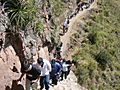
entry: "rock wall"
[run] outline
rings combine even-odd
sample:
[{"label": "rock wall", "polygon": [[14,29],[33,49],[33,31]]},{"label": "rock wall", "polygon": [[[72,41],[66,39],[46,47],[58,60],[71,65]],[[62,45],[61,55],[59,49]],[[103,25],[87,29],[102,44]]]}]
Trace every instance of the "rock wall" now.
[{"label": "rock wall", "polygon": [[[6,12],[4,12],[4,7],[0,5],[0,38],[2,41],[0,44],[0,67],[1,65],[0,74],[0,78],[1,82],[0,86],[0,90],[25,90],[23,89],[25,86],[25,76],[22,80],[21,84],[17,85],[15,81],[17,79],[18,79],[21,74],[20,71],[21,65],[20,60],[21,62],[24,57],[30,60],[32,52],[30,48],[29,47],[30,42],[32,41],[35,54],[35,55],[33,58],[35,62],[38,57],[38,53],[39,53],[41,57],[48,59],[50,59],[48,50],[49,48],[48,42],[44,42],[45,40],[45,38],[35,33],[31,26],[29,24],[25,32],[21,30],[19,34],[13,34],[13,36],[9,35],[12,34],[8,32],[10,31],[9,29],[10,25],[8,17]],[[57,36],[56,37],[52,37],[56,40],[60,37],[59,34],[61,26],[63,23],[64,19],[69,12],[75,7],[75,2],[77,1],[69,0],[68,4],[67,2],[64,3],[65,7],[64,8],[65,12],[58,17],[55,16],[53,12],[52,16],[53,21],[51,20],[49,21],[50,29],[50,33],[51,35],[52,32],[53,36]],[[56,32],[51,28],[52,22],[54,22],[56,26],[57,32]],[[25,56],[23,55],[22,59],[20,55],[21,54],[25,54]],[[42,0],[38,0],[39,3],[42,4],[41,1]],[[40,50],[38,51],[38,46],[40,46]],[[43,20],[43,18],[41,19],[41,15],[39,16],[41,20]],[[22,42],[18,40],[22,40],[24,42],[20,43]],[[48,38],[51,39],[52,35]],[[55,42],[59,43],[59,40]],[[18,51],[21,50],[21,52]],[[52,4],[51,7],[52,9]],[[3,1],[5,0],[1,0]],[[37,13],[39,14],[41,13]],[[19,37],[20,34],[20,38]],[[17,39],[18,37],[19,39]],[[40,6],[41,8],[41,5]],[[24,50],[26,51],[23,51]]]},{"label": "rock wall", "polygon": [[19,79],[18,78],[20,75],[20,65],[21,67],[19,60],[19,58],[17,57],[15,52],[13,48],[11,47],[13,46],[11,46],[7,47],[4,51],[3,48],[0,53],[0,57],[1,55],[0,60],[0,67],[1,65],[0,74],[0,78],[1,82],[0,86],[0,90],[6,90],[6,88],[9,88],[7,87],[12,88],[13,88],[12,85],[13,80]]},{"label": "rock wall", "polygon": [[[40,49],[37,54],[37,49],[38,51],[37,47],[40,45],[41,46],[42,44],[41,40],[38,36],[34,34],[32,29],[30,28],[31,27],[27,28],[27,32],[23,32],[23,31],[20,32],[21,38],[20,40],[24,41],[22,43],[19,41],[19,37],[18,37],[13,34],[13,37],[12,35],[11,37],[9,32],[6,32],[8,28],[9,24],[9,21],[5,14],[2,10],[1,8],[0,11],[0,39],[1,41],[2,39],[2,44],[0,40],[0,66],[1,66],[0,73],[0,78],[1,82],[0,86],[0,90],[24,90],[25,86],[25,77],[23,78],[21,83],[17,85],[15,80],[16,80],[20,77],[21,73],[20,71],[21,67],[20,58],[21,60],[19,53],[20,55],[19,49],[25,49],[25,52],[23,52],[28,60],[29,59],[32,57],[32,52],[28,46],[30,45],[30,41],[32,41],[33,47],[36,50],[32,51],[35,52],[34,58],[33,56],[34,61],[36,61],[38,57],[38,53],[39,53],[41,57],[48,59],[49,59],[49,54],[48,49],[47,47],[40,47]],[[24,46],[21,46],[22,45]]]},{"label": "rock wall", "polygon": [[[0,7],[0,69],[1,67],[0,72],[0,79],[1,83],[0,86],[0,90],[8,90],[10,89],[15,90],[15,89],[16,87],[17,86],[13,85],[15,82],[14,80],[18,79],[18,78],[20,75],[20,69],[21,67],[18,56],[16,56],[16,53],[11,45],[10,46],[9,39],[5,39],[6,37],[5,38],[6,34],[5,31],[6,31],[9,25],[9,21],[7,17],[7,15],[4,11],[4,9],[1,5]],[[18,89],[16,89],[16,90],[20,90]]]}]

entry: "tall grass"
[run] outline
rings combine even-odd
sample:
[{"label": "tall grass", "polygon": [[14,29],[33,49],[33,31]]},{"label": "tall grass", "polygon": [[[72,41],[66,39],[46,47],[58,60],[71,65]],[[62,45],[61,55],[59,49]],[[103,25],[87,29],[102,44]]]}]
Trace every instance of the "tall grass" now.
[{"label": "tall grass", "polygon": [[120,88],[120,84],[118,84],[120,81],[120,79],[117,78],[120,77],[119,71],[120,69],[120,35],[120,28],[119,30],[120,24],[120,1],[118,0],[98,0],[98,7],[99,7],[96,12],[93,12],[89,20],[87,20],[86,25],[87,26],[86,28],[88,32],[88,41],[84,42],[84,43],[80,49],[73,57],[73,59],[74,59],[78,62],[84,61],[86,63],[81,63],[78,65],[77,66],[76,74],[78,77],[78,82],[82,85],[86,87],[90,90],[119,90]]}]

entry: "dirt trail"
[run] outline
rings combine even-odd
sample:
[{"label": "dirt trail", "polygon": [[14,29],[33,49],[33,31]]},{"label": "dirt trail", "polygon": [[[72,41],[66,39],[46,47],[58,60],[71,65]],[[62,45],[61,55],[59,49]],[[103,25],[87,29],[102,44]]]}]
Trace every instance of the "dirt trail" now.
[{"label": "dirt trail", "polygon": [[[73,34],[77,32],[76,29],[78,29],[78,25],[82,22],[82,19],[88,17],[89,14],[91,9],[96,8],[96,4],[97,0],[95,0],[93,4],[92,3],[88,9],[84,9],[83,11],[79,11],[79,13],[70,20],[69,27],[67,33],[66,32],[64,36],[61,36],[61,42],[63,42],[63,45],[61,49],[62,53],[61,53],[63,58],[65,58],[67,52],[66,52],[68,49],[68,45],[70,42],[70,38]],[[71,59],[71,57],[68,58]],[[79,28],[80,30],[80,27]]]},{"label": "dirt trail", "polygon": [[[69,32],[65,33],[65,35],[60,37],[62,42],[63,42],[62,51],[62,57],[65,57],[66,56],[67,48],[68,50],[68,45],[70,42],[70,38],[75,32],[76,34],[76,30],[78,27],[78,23],[79,25],[82,21],[82,19],[88,17],[90,13],[89,11],[93,8],[96,8],[96,1],[94,1],[94,2],[89,8],[79,12],[77,15],[70,20],[68,31]],[[88,90],[86,89],[85,88],[80,86],[77,82],[77,79],[73,72],[71,71],[67,79],[59,82],[58,85],[55,86],[50,88],[50,90]],[[71,57],[69,54],[69,59],[71,59]]]},{"label": "dirt trail", "polygon": [[50,90],[88,90],[86,89],[85,88],[80,86],[77,82],[77,79],[73,72],[71,71],[66,80],[61,81],[58,83],[59,84],[55,86],[50,88]]},{"label": "dirt trail", "polygon": [[[82,22],[82,20],[80,20],[88,16],[89,14],[89,10],[90,10],[96,6],[94,2],[90,7],[90,8],[84,10],[79,12],[76,16],[71,19],[70,22],[68,30],[67,34],[66,32],[65,35],[60,37],[62,42],[63,42],[62,51],[62,57],[65,57],[66,54],[64,53],[66,53],[68,48],[68,44],[70,43],[70,38],[75,32],[76,34],[76,28],[78,28],[78,23]],[[71,71],[66,80],[65,80],[58,82],[58,85],[53,86],[55,87],[50,86],[50,90],[88,90],[78,84],[77,81],[77,79],[74,73]],[[42,54],[44,53],[42,52],[47,52],[45,51],[47,50],[43,49],[41,54]],[[42,56],[45,57],[49,55],[44,56],[44,55]],[[70,57],[68,58],[72,58],[71,57],[69,54]]]}]

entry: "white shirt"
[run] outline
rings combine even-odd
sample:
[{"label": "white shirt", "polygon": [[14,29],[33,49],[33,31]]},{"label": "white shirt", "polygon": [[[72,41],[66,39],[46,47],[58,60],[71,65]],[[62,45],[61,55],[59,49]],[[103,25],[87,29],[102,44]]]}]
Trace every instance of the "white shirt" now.
[{"label": "white shirt", "polygon": [[39,67],[41,71],[41,75],[40,76],[50,75],[49,74],[49,73],[51,70],[51,65],[49,61],[45,59],[43,59],[44,64],[43,67],[39,66]]},{"label": "white shirt", "polygon": [[64,22],[64,26],[67,27],[68,27],[68,19],[66,18]]},{"label": "white shirt", "polygon": [[68,71],[68,67],[69,65],[65,63],[63,63],[62,66],[62,70],[64,71]]}]

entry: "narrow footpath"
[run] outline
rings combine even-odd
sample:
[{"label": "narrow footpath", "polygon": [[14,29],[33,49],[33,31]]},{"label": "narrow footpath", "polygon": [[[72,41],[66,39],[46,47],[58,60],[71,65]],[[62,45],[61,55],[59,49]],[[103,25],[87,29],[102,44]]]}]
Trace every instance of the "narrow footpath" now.
[{"label": "narrow footpath", "polygon": [[88,90],[86,89],[85,88],[80,86],[77,82],[77,79],[73,72],[71,71],[66,80],[61,81],[58,83],[59,84],[55,86],[50,88],[50,90]]},{"label": "narrow footpath", "polygon": [[[77,25],[80,21],[81,22],[83,21],[81,19],[85,18],[89,15],[89,11],[94,8],[96,7],[96,1],[94,1],[90,6],[89,8],[82,11],[79,11],[79,13],[71,19],[69,24],[68,31],[65,33],[66,34],[60,37],[61,41],[63,44],[61,50],[62,48],[62,57],[65,57],[66,54],[65,53],[67,52],[68,46],[67,46],[70,42],[70,38],[75,32],[76,34],[76,28],[78,28]],[[77,83],[77,79],[74,73],[71,71],[66,80],[60,81],[59,80],[58,85],[52,86],[50,86],[50,90],[87,90],[87,89],[81,86]],[[69,56],[70,58],[68,59],[71,59],[71,55]]]},{"label": "narrow footpath", "polygon": [[[66,52],[68,49],[68,45],[70,42],[70,38],[73,34],[77,33],[76,29],[78,29],[78,24],[82,23],[83,22],[82,19],[88,17],[88,16],[90,12],[90,10],[93,10],[91,9],[96,8],[96,0],[90,5],[91,6],[87,9],[82,10],[84,11],[79,11],[79,13],[71,19],[69,24],[67,33],[64,33],[66,34],[60,37],[61,41],[63,44],[62,48],[61,49],[62,53],[62,57],[65,57],[67,52]],[[83,29],[81,28],[79,27],[79,29]],[[70,57],[69,59],[71,59]]]},{"label": "narrow footpath", "polygon": [[[90,6],[89,8],[82,11],[78,11],[80,12],[74,17],[70,20],[69,27],[67,33],[64,34],[66,35],[61,36],[61,41],[63,42],[62,51],[62,57],[65,57],[65,54],[68,48],[68,43],[70,43],[70,39],[71,35],[72,35],[77,32],[75,31],[77,27],[77,24],[80,22],[82,22],[82,20],[80,20],[88,16],[90,14],[88,14],[91,9],[96,8],[96,1],[93,1],[95,2],[91,5]],[[77,81],[77,79],[74,73],[71,71],[70,74],[69,74],[67,79],[59,82],[58,85],[57,85],[53,87],[51,86],[50,90],[88,90],[78,84]],[[68,59],[71,59],[71,56],[69,56],[70,58]]]}]

